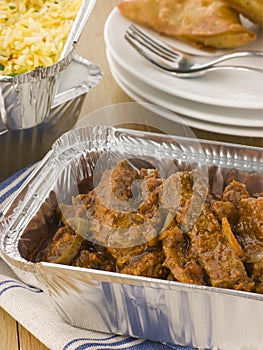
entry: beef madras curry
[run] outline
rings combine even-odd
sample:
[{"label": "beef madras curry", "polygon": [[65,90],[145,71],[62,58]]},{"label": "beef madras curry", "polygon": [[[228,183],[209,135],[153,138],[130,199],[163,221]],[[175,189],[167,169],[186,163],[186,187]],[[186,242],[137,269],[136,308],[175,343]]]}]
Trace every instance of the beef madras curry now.
[{"label": "beef madras curry", "polygon": [[182,170],[163,178],[157,169],[137,169],[128,161],[121,161],[112,169],[104,172],[97,186],[73,197],[71,203],[65,204],[60,203],[55,209],[58,225],[52,236],[42,249],[35,254],[33,261],[44,261],[81,267],[200,285],[210,286],[259,293],[263,294],[263,213],[262,176],[235,171],[229,171],[219,192],[218,185],[208,182],[200,170]]}]

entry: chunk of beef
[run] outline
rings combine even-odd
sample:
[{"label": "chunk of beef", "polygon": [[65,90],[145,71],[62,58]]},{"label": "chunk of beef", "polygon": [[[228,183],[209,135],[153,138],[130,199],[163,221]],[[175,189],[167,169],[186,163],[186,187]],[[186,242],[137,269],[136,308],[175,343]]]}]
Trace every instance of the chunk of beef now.
[{"label": "chunk of beef", "polygon": [[233,203],[229,201],[212,201],[211,204],[211,208],[213,212],[219,221],[222,222],[222,220],[225,216],[227,218],[231,225],[231,226],[235,226],[233,225],[237,224],[239,218],[239,214],[237,209]]},{"label": "chunk of beef", "polygon": [[257,197],[263,196],[263,179],[262,174],[253,172],[251,173],[246,172],[235,169],[229,171],[226,177],[226,186],[230,184],[233,180],[235,180],[246,185],[247,190],[250,196]]},{"label": "chunk of beef", "polygon": [[246,188],[246,185],[235,180],[233,180],[229,185],[225,187],[223,194],[222,200],[231,202],[237,207],[238,207],[240,200],[244,198],[248,198],[249,196],[249,194]]},{"label": "chunk of beef", "polygon": [[96,269],[107,271],[112,271],[112,272],[116,271],[116,265],[114,260],[111,255],[104,251],[103,253],[99,252],[95,252],[83,249],[80,253],[78,257],[77,256],[71,264],[71,265],[79,267],[83,267],[87,268]]},{"label": "chunk of beef", "polygon": [[169,272],[167,268],[163,266],[163,264],[165,257],[160,245],[156,245],[155,248],[151,247],[147,245],[143,244],[135,247],[118,249],[114,248],[108,248],[108,250],[112,255],[115,259],[120,273],[132,274],[133,275],[165,279],[168,275]]},{"label": "chunk of beef", "polygon": [[139,212],[149,218],[153,217],[159,209],[159,188],[163,181],[160,177],[159,172],[155,169],[141,169],[140,174],[140,179],[141,179],[139,192],[140,190],[142,200],[141,204],[139,208]]},{"label": "chunk of beef", "polygon": [[99,201],[106,207],[112,210],[125,211],[132,211],[138,206],[137,199],[133,194],[133,185],[135,182],[135,180],[139,178],[139,171],[136,169],[126,161],[120,161],[113,169],[104,171],[101,178],[99,182],[94,190]]},{"label": "chunk of beef", "polygon": [[202,206],[206,199],[208,188],[208,184],[206,176],[202,172],[195,170],[191,172],[182,171],[172,175],[166,180],[164,181],[163,188],[163,192],[161,198],[161,202],[162,206],[175,215],[176,221],[184,233],[190,228],[191,228],[198,217],[200,213]]},{"label": "chunk of beef", "polygon": [[188,231],[187,234],[189,237],[191,246],[197,257],[199,262],[206,272],[209,277],[212,286],[224,288],[230,288],[240,290],[251,291],[254,285],[248,277],[243,263],[231,246],[218,221],[210,210],[206,204],[201,213],[192,230]]},{"label": "chunk of beef", "polygon": [[128,201],[129,199],[133,197],[132,186],[133,182],[137,179],[139,178],[139,173],[137,169],[132,166],[129,162],[125,161],[121,161],[115,166],[111,172],[110,180],[110,184],[112,191],[113,195],[120,200],[124,200]]},{"label": "chunk of beef", "polygon": [[162,232],[161,237],[164,251],[166,259],[165,260],[164,265],[169,268],[175,280],[186,283],[190,283],[202,285],[206,285],[205,274],[203,270],[195,258],[191,257],[191,254],[188,248],[189,244],[186,240],[178,226],[173,222],[167,229]]},{"label": "chunk of beef", "polygon": [[[127,247],[137,245],[151,240],[158,235],[164,219],[162,213],[158,213],[159,203],[159,193],[157,188],[161,185],[161,180],[157,171],[151,169],[142,171],[138,176],[133,171],[133,176],[129,177],[127,168],[122,161],[121,165],[111,172],[114,173],[115,193],[117,190],[117,183],[128,179],[129,183],[126,187],[120,184],[120,190],[117,201],[113,197],[111,189],[110,179],[104,174],[98,187],[86,195],[78,196],[78,199],[74,199],[74,206],[79,207],[79,201],[83,202],[86,208],[86,215],[85,219],[88,223],[88,236],[94,241],[105,246],[116,247]],[[135,201],[131,206],[127,201],[131,194],[131,182],[134,178],[138,180],[140,194],[137,198],[139,200],[134,208]],[[124,171],[124,175],[122,176],[120,171]],[[131,167],[132,171],[135,170]]]},{"label": "chunk of beef", "polygon": [[240,217],[235,230],[236,232],[236,236],[241,245],[248,256],[252,256],[261,252],[263,256],[263,197],[255,198],[250,197],[241,200],[239,204],[239,215]]},{"label": "chunk of beef", "polygon": [[263,256],[261,255],[258,260],[254,263],[252,265],[252,270],[251,277],[255,284],[255,287],[253,291],[254,291],[257,293],[263,294]]},{"label": "chunk of beef", "polygon": [[241,199],[239,206],[239,212],[240,218],[236,227],[236,237],[243,249],[246,255],[246,261],[251,265],[250,268],[252,271],[251,275],[252,279],[255,283],[255,291],[259,293],[263,293],[263,197],[255,198],[249,197],[251,198]]}]

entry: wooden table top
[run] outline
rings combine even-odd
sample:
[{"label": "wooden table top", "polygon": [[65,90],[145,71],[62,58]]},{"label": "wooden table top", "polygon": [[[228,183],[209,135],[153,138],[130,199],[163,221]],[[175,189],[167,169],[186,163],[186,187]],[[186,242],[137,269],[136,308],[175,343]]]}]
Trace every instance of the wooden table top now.
[{"label": "wooden table top", "polygon": [[[78,54],[100,65],[103,72],[103,78],[99,85],[87,94],[80,116],[80,118],[102,107],[113,104],[123,102],[129,102],[134,101],[126,95],[118,86],[111,75],[108,65],[105,53],[105,45],[103,37],[103,32],[104,24],[109,14],[119,0],[97,0],[94,10],[80,38],[77,49]],[[0,349],[7,350],[46,350],[47,348],[37,339],[8,314],[4,310],[0,308]],[[192,129],[197,138],[245,144],[262,147],[262,139],[257,139],[225,135],[218,134],[200,130]]]}]

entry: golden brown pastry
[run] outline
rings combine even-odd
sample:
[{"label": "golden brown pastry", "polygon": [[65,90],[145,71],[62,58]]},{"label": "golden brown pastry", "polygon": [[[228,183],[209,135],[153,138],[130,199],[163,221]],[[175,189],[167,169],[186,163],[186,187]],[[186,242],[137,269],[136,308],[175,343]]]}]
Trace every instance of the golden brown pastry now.
[{"label": "golden brown pastry", "polygon": [[263,20],[263,0],[229,0],[228,3],[235,9],[253,22],[262,26]]},{"label": "golden brown pastry", "polygon": [[163,34],[188,42],[188,43],[201,48],[209,47],[222,49],[238,47],[249,43],[256,38],[255,34],[242,26],[239,18],[239,14],[226,2],[221,0],[124,0],[118,4],[119,11],[125,16],[136,23],[150,27]]}]

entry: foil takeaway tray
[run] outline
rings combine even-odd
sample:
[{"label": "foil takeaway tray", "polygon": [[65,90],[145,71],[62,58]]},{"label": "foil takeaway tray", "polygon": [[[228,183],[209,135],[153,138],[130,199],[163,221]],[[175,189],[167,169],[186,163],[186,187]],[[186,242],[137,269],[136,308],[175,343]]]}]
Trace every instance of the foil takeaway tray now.
[{"label": "foil takeaway tray", "polygon": [[71,62],[67,68],[58,74],[57,81],[57,92],[52,103],[51,110],[47,118],[41,123],[29,128],[15,129],[10,129],[0,121],[0,147],[1,151],[0,156],[0,182],[12,174],[21,169],[42,159],[49,150],[54,142],[59,136],[73,127],[77,121],[84,101],[87,93],[92,89],[98,85],[102,78],[103,74],[100,67],[97,64],[77,55],[74,55]]},{"label": "foil takeaway tray", "polygon": [[[25,258],[29,250],[35,249],[44,238],[43,221],[34,221],[39,229],[27,232],[27,228],[44,206],[51,212],[53,194],[65,201],[77,192],[76,181],[91,175],[99,157],[128,159],[133,158],[151,161],[155,159],[160,167],[173,159],[182,166],[186,162],[196,168],[213,169],[211,181],[225,171],[237,170],[249,173],[262,174],[263,157],[262,149],[190,139],[186,138],[99,126],[90,126],[72,130],[60,137],[35,171],[9,205],[4,208],[0,224],[1,256],[23,281],[43,289],[49,294],[54,305],[63,320],[75,326],[88,329],[131,336],[207,349],[254,350],[263,348],[262,326],[263,322],[263,295],[259,294],[162,280],[121,274],[44,262],[34,263]],[[19,247],[22,235],[25,239],[25,246],[22,254]]]},{"label": "foil takeaway tray", "polygon": [[80,8],[72,25],[71,29],[64,46],[58,62],[50,66],[38,68],[26,73],[13,76],[0,76],[0,126],[3,125],[11,130],[15,130],[31,128],[43,122],[49,116],[54,97],[57,91],[57,80],[59,73],[64,71],[69,65],[73,56],[76,44],[85,25],[94,7],[96,0],[82,0]]}]

